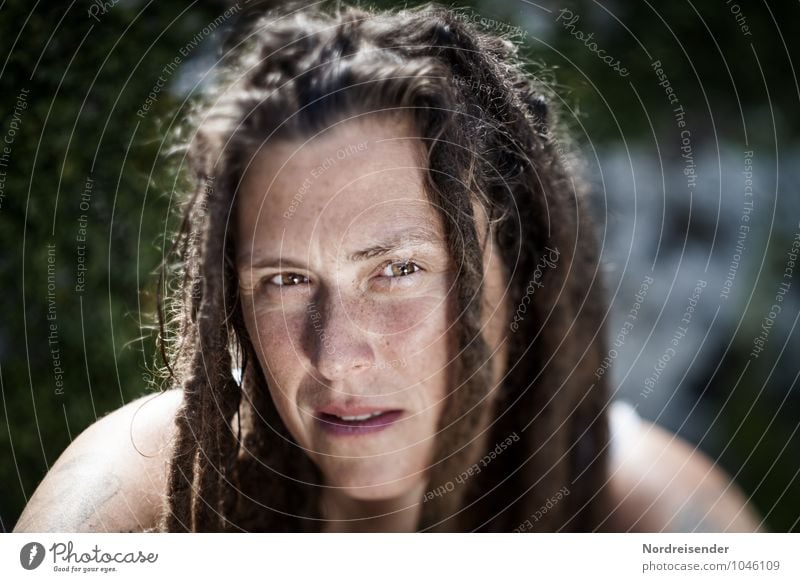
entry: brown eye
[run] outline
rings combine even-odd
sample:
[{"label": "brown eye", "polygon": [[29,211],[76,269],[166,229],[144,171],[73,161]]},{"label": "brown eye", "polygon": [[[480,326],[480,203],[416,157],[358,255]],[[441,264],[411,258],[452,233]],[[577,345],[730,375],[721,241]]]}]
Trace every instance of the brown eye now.
[{"label": "brown eye", "polygon": [[382,274],[387,277],[392,277],[392,278],[408,276],[422,269],[417,264],[409,260],[407,261],[401,261],[388,264],[384,269]]},{"label": "brown eye", "polygon": [[293,286],[307,283],[308,282],[307,278],[296,273],[281,273],[269,278],[268,283],[277,286]]}]

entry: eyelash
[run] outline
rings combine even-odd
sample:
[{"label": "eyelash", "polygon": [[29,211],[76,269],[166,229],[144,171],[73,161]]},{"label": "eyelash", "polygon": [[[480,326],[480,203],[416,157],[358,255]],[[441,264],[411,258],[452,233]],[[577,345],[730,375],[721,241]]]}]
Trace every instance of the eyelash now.
[{"label": "eyelash", "polygon": [[[396,265],[408,265],[414,267],[413,271],[405,275],[398,275],[384,278],[391,279],[397,279],[406,278],[424,270],[417,262],[412,259],[405,259],[403,260],[393,260],[383,264],[379,272],[383,273],[386,269]],[[272,285],[279,288],[282,287],[292,287],[302,285],[308,283],[282,284],[275,284],[270,282],[277,277],[286,277],[294,275],[298,278],[302,278],[307,280],[307,278],[292,272],[288,272],[286,273],[280,273],[266,277],[262,281],[262,285]]]},{"label": "eyelash", "polygon": [[411,265],[415,267],[415,270],[405,275],[401,275],[387,278],[400,278],[407,277],[416,273],[422,270],[421,266],[412,259],[407,259],[403,260],[397,260],[391,261],[385,264],[381,269],[381,273],[387,269],[395,265]]}]

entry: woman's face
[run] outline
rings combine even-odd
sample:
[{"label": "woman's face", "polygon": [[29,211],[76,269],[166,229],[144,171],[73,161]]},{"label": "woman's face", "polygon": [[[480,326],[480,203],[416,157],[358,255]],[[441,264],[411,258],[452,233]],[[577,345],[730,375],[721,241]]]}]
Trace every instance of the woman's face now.
[{"label": "woman's face", "polygon": [[[422,145],[404,124],[386,119],[354,119],[309,140],[269,144],[255,156],[245,174],[237,202],[237,265],[245,322],[267,380],[274,404],[293,437],[322,471],[327,484],[358,500],[391,498],[423,485],[433,452],[438,423],[450,386],[454,354],[450,324],[454,269],[444,241],[442,223],[423,191]],[[486,333],[492,351],[500,345],[506,314],[500,302],[504,291],[499,262],[490,243],[487,248]],[[498,360],[494,374],[499,381],[502,365]]]}]

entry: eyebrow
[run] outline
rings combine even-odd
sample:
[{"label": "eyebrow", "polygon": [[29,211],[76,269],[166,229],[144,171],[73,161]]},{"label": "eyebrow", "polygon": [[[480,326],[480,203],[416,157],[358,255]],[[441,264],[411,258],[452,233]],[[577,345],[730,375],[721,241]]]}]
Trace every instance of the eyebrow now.
[{"label": "eyebrow", "polygon": [[[415,227],[409,229],[393,233],[389,237],[366,248],[352,252],[347,255],[347,260],[353,262],[363,261],[390,254],[402,248],[426,246],[441,246],[443,242],[440,236],[433,230],[422,227]],[[252,261],[248,267],[253,270],[276,266],[305,268],[300,262],[287,257],[264,257]]]},{"label": "eyebrow", "polygon": [[395,233],[387,239],[367,248],[353,252],[348,255],[348,260],[354,262],[387,255],[400,248],[412,246],[435,245],[440,245],[442,241],[440,237],[434,232],[428,229],[418,227],[411,229]]}]

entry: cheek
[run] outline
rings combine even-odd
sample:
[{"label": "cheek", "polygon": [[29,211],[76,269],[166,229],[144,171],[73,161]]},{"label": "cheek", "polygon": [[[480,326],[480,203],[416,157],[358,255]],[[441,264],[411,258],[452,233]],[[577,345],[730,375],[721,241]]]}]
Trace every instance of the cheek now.
[{"label": "cheek", "polygon": [[401,297],[376,303],[374,307],[374,313],[371,317],[374,331],[397,350],[417,359],[425,359],[429,357],[446,360],[448,326],[450,294],[450,278],[445,274],[440,274],[431,279],[426,286],[425,292],[413,297]]},{"label": "cheek", "polygon": [[375,333],[388,337],[395,341],[402,342],[410,338],[436,340],[444,329],[445,311],[444,304],[441,298],[436,296],[421,297],[398,300],[375,305],[367,323]]},{"label": "cheek", "polygon": [[288,314],[279,310],[259,311],[253,308],[251,303],[245,306],[245,320],[247,329],[255,350],[271,387],[276,383],[283,388],[288,388],[294,375],[303,368],[303,357],[300,343],[304,322],[302,316]]},{"label": "cheek", "polygon": [[389,310],[398,324],[388,339],[390,353],[385,355],[388,360],[401,363],[394,371],[405,379],[401,384],[408,387],[409,396],[414,402],[414,408],[424,416],[419,419],[434,428],[447,391],[452,353],[447,318],[447,312],[440,298],[421,298],[398,305]]}]

